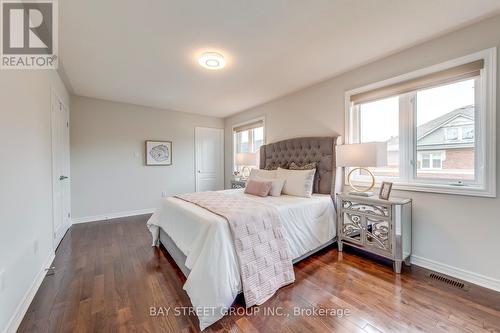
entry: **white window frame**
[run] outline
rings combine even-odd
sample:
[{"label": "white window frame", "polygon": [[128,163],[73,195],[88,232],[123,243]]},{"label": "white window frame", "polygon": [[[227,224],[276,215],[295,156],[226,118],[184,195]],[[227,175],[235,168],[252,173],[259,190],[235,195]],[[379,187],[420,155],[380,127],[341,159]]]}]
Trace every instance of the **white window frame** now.
[{"label": "white window frame", "polygon": [[265,116],[260,116],[255,118],[242,122],[232,125],[231,132],[232,147],[233,147],[231,154],[232,156],[233,171],[237,171],[237,165],[236,167],[235,160],[236,144],[235,137],[234,133],[236,128],[257,122],[262,121],[263,125],[263,142],[262,146],[266,144],[266,123]]},{"label": "white window frame", "polygon": [[[472,182],[421,178],[416,176],[417,157],[416,140],[416,111],[412,102],[401,103],[401,106],[410,106],[410,110],[400,110],[400,131],[399,136],[400,146],[412,147],[416,149],[400,148],[400,176],[396,181],[393,177],[388,180],[394,182],[393,189],[403,190],[476,196],[489,197],[496,197],[496,72],[497,53],[496,48],[491,48],[462,57],[369,85],[345,92],[345,135],[347,143],[354,143],[357,119],[351,100],[351,96],[402,82],[479,60],[484,59],[484,67],[481,71],[479,92],[476,96],[476,110],[474,136],[476,144],[475,155],[475,167],[476,179]],[[412,99],[416,93],[408,93],[400,96],[400,100],[407,98]],[[362,185],[366,184],[366,180],[362,179],[353,180],[355,184]],[[378,187],[383,178],[377,177]]]}]

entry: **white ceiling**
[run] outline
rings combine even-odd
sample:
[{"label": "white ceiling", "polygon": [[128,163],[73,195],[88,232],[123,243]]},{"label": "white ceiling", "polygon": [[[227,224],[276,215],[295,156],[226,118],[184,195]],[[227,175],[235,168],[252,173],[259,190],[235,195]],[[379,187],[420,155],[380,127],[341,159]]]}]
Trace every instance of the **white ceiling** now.
[{"label": "white ceiling", "polygon": [[[223,117],[258,105],[381,57],[488,16],[500,9],[500,0],[214,0],[152,0],[148,1],[128,0],[60,0],[60,53],[62,65],[71,90],[78,95],[168,109]],[[197,55],[208,50],[218,50],[226,56],[228,65],[221,71],[205,70],[197,64]]]}]

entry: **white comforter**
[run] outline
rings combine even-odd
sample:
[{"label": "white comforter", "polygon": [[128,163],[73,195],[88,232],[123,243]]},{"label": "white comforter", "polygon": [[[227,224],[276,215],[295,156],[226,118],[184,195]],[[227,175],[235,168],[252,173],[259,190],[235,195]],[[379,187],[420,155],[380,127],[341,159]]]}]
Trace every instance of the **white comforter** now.
[{"label": "white comforter", "polygon": [[[176,198],[168,198],[163,200],[161,206],[153,215],[147,223],[153,237],[153,245],[157,244],[159,232],[158,228],[162,228],[171,238],[177,246],[187,257],[185,264],[191,271],[184,286],[198,315],[201,331],[221,318],[224,312],[220,310],[229,308],[242,288],[238,263],[228,223],[224,218],[195,205]],[[331,240],[336,235],[334,206],[330,196],[314,194],[311,199],[285,195],[278,197],[267,197],[263,198],[243,193],[243,190],[227,190],[223,192],[233,195],[243,196],[248,199],[272,204],[277,207],[293,257],[297,258],[317,248]]]}]

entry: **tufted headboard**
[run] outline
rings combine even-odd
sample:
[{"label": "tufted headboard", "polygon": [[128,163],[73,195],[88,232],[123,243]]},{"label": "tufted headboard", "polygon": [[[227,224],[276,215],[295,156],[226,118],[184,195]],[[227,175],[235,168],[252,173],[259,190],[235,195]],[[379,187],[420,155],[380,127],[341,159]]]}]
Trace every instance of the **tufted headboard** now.
[{"label": "tufted headboard", "polygon": [[316,178],[314,183],[313,192],[324,194],[335,194],[336,179],[336,175],[340,174],[336,167],[335,146],[341,143],[341,137],[305,137],[301,138],[295,138],[281,141],[261,146],[260,151],[260,169],[275,169],[278,167],[287,168],[292,161],[298,164],[303,164],[316,162],[317,166]]}]

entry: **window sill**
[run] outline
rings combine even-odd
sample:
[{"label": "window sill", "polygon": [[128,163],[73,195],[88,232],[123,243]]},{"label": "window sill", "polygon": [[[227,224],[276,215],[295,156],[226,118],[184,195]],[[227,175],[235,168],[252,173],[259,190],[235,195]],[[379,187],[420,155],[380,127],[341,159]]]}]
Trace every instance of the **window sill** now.
[{"label": "window sill", "polygon": [[[486,188],[475,186],[466,185],[464,186],[457,186],[446,184],[436,184],[414,183],[410,183],[394,182],[392,189],[395,190],[421,192],[445,194],[469,196],[482,197],[496,198],[496,188]],[[357,180],[353,180],[353,185],[365,186],[369,186],[369,183],[367,182]],[[375,187],[380,188],[381,182],[377,182]],[[348,186],[347,182],[345,185]]]}]

